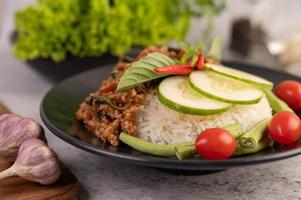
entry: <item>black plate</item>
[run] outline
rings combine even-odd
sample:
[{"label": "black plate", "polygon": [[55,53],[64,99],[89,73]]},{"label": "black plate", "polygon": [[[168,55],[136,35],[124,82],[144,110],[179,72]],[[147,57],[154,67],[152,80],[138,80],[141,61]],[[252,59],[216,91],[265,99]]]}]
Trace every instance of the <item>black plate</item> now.
[{"label": "black plate", "polygon": [[[166,169],[196,171],[208,171],[219,170],[231,167],[268,162],[295,156],[301,153],[301,148],[299,143],[292,146],[281,147],[276,145],[259,153],[241,157],[233,158],[222,161],[215,161],[196,159],[192,159],[180,161],[175,158],[167,158],[151,156],[134,150],[122,143],[118,148],[115,148],[103,143],[97,138],[86,131],[79,122],[75,120],[74,114],[80,103],[88,93],[97,90],[101,83],[109,74],[111,70],[111,64],[103,67],[94,69],[74,76],[63,81],[49,91],[42,101],[40,111],[42,119],[51,132],[63,140],[79,148],[89,152],[114,159],[150,167]],[[240,64],[230,62],[226,64],[234,67],[266,78],[272,81],[276,84],[284,80],[291,79],[301,81],[300,78],[287,74],[255,66]]]}]

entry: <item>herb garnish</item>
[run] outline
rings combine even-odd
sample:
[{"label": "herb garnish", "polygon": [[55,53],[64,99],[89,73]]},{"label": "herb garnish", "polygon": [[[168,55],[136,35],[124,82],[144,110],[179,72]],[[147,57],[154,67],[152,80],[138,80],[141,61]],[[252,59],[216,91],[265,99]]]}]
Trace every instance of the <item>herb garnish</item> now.
[{"label": "herb garnish", "polygon": [[167,75],[157,73],[153,70],[156,68],[163,67],[169,65],[176,64],[176,61],[163,54],[156,52],[152,53],[149,53],[148,55],[134,63],[132,65],[125,73],[120,80],[120,81],[117,87],[117,91],[125,91],[129,89],[133,88],[145,82],[162,77],[167,76]]}]

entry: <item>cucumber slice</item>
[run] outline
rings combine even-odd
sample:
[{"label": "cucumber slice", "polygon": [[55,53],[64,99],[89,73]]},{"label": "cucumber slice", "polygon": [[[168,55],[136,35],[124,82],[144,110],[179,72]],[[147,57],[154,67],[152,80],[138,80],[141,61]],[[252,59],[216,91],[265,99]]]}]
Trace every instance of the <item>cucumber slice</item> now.
[{"label": "cucumber slice", "polygon": [[216,101],[199,94],[192,89],[191,89],[189,85],[187,76],[173,76],[165,79],[161,82],[158,88],[158,97],[161,103],[171,109],[175,111],[187,114],[194,115],[210,115],[224,112],[230,109],[233,106],[230,104]]},{"label": "cucumber slice", "polygon": [[206,69],[207,69],[225,76],[242,81],[253,85],[261,88],[270,89],[270,91],[273,87],[273,83],[265,79],[246,72],[245,72],[235,69],[219,65],[211,64],[207,64],[205,65]]},{"label": "cucumber slice", "polygon": [[197,92],[209,98],[224,102],[236,104],[254,104],[259,102],[263,95],[263,92],[259,89],[256,88],[251,85],[231,78],[209,71],[195,71],[190,74],[189,79],[189,83],[192,88]]}]

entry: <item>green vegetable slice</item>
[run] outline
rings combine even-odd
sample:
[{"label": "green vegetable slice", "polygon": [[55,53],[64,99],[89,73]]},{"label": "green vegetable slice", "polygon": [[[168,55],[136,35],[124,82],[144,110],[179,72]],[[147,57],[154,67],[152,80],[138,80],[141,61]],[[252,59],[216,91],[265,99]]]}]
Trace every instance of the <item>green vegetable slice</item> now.
[{"label": "green vegetable slice", "polygon": [[213,100],[199,94],[189,87],[188,78],[185,76],[173,76],[164,79],[160,84],[158,90],[158,97],[161,103],[171,109],[182,113],[194,115],[210,115],[224,112],[228,110],[232,107],[232,104],[225,103]]},{"label": "green vegetable slice", "polygon": [[259,122],[252,128],[247,132],[240,137],[239,142],[240,146],[246,148],[254,148],[259,141],[264,137],[267,132],[268,126],[270,122],[271,119],[269,118],[264,118]]},{"label": "green vegetable slice", "polygon": [[222,127],[224,129],[228,131],[232,134],[235,139],[237,139],[241,137],[244,133],[244,132],[241,127],[240,124],[236,123],[232,123]]},{"label": "green vegetable slice", "polygon": [[163,54],[156,52],[152,53],[150,53],[145,57],[132,64],[125,72],[125,73],[121,78],[117,87],[117,91],[125,91],[129,89],[133,88],[145,82],[159,78],[167,76],[167,74],[160,74],[155,72],[154,69],[156,68],[163,67],[169,65],[176,64],[176,61]]},{"label": "green vegetable slice", "polygon": [[287,104],[276,96],[272,91],[268,90],[263,90],[268,100],[268,101],[274,112],[275,113],[283,111],[287,111],[294,112]]},{"label": "green vegetable slice", "polygon": [[154,144],[138,138],[130,135],[124,132],[121,132],[119,136],[120,141],[121,141],[126,144],[139,151],[149,154],[159,156],[176,156],[175,147],[181,146],[183,145],[184,146],[190,143],[190,142],[173,145],[166,145],[158,144]]},{"label": "green vegetable slice", "polygon": [[259,102],[263,95],[262,91],[256,88],[249,84],[244,83],[240,81],[209,71],[195,71],[190,74],[189,79],[189,83],[192,88],[197,92],[209,98],[228,103],[239,104],[254,104]]},{"label": "green vegetable slice", "polygon": [[176,156],[178,160],[186,160],[184,159],[188,158],[192,157],[196,155],[195,144],[194,144],[195,142],[194,141],[189,145],[179,147],[175,147]]},{"label": "green vegetable slice", "polygon": [[250,148],[246,148],[242,147],[239,143],[236,150],[233,156],[239,156],[243,155],[256,153],[261,151],[265,149],[267,147],[272,144],[272,142],[270,138],[266,137],[263,138],[263,139],[254,145],[254,147]]},{"label": "green vegetable slice", "polygon": [[231,78],[254,85],[254,86],[271,90],[273,87],[273,83],[261,77],[245,72],[235,69],[224,66],[213,64],[207,64],[209,63],[205,64],[206,69],[207,69],[214,72]]}]

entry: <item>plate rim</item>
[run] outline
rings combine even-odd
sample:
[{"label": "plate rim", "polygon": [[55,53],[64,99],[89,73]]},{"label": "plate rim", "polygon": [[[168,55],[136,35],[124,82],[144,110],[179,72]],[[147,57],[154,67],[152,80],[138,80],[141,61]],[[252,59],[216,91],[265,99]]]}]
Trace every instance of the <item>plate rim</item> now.
[{"label": "plate rim", "polygon": [[[45,101],[49,94],[58,86],[64,82],[72,79],[85,73],[107,67],[112,66],[112,64],[108,64],[101,67],[91,69],[78,73],[67,78],[55,84],[44,96],[40,104],[40,115],[42,120],[45,125],[50,131],[52,133],[65,142],[66,142],[75,147],[88,152],[108,158],[115,159],[140,165],[145,166],[169,169],[199,170],[219,170],[228,168],[241,166],[258,164],[281,160],[284,159],[296,156],[301,154],[301,147],[291,150],[289,150],[272,154],[254,156],[254,157],[243,156],[241,157],[237,157],[225,160],[207,160],[203,159],[191,160],[179,160],[147,155],[147,154],[138,156],[121,152],[114,152],[106,149],[102,149],[71,136],[58,128],[50,122],[45,113],[44,108]],[[262,68],[261,66],[244,63],[227,61],[226,63],[239,66],[246,67],[254,67],[260,70],[273,71],[279,73],[286,74],[295,78],[300,79],[299,77],[283,72],[267,68]]]}]

